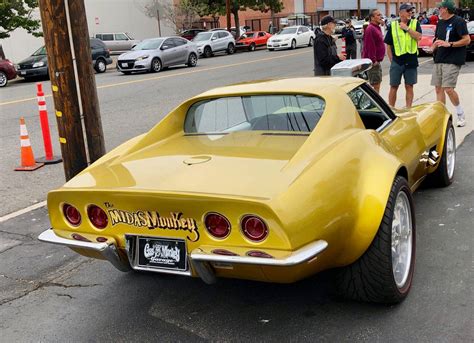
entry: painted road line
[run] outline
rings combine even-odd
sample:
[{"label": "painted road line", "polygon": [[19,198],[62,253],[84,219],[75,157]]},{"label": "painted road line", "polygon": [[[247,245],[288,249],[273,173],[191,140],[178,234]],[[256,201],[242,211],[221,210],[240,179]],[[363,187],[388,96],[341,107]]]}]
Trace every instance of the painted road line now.
[{"label": "painted road line", "polygon": [[6,221],[24,214],[39,208],[46,206],[46,201],[42,201],[42,202],[37,203],[28,207],[24,208],[1,217],[0,218],[0,223]]},{"label": "painted road line", "polygon": [[[305,51],[288,54],[270,57],[254,60],[236,63],[205,68],[201,69],[189,70],[182,72],[140,79],[121,82],[99,86],[98,85],[97,89],[102,89],[144,82],[168,78],[176,76],[181,76],[191,74],[217,70],[229,68],[238,66],[243,65],[252,64],[258,62],[280,59],[288,57],[300,55],[312,52],[312,50],[307,50]],[[38,99],[36,97],[32,98],[19,99],[0,103],[0,106],[5,106],[34,100]],[[48,98],[53,95],[49,94],[44,97]]]}]

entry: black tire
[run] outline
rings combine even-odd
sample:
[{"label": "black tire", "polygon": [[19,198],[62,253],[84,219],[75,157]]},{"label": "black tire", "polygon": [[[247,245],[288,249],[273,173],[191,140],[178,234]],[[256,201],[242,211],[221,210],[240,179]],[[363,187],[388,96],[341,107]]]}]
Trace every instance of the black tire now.
[{"label": "black tire", "polygon": [[[336,289],[345,297],[353,300],[380,303],[391,304],[399,303],[405,299],[411,287],[413,277],[415,261],[416,239],[416,228],[412,196],[408,183],[404,177],[397,176],[394,181],[386,206],[383,218],[375,237],[368,249],[357,261],[350,265],[339,270],[336,276]],[[399,288],[395,280],[392,264],[392,224],[397,198],[402,192],[408,200],[412,225],[411,232],[411,248],[410,263],[407,276],[404,283]]]},{"label": "black tire", "polygon": [[95,64],[94,68],[97,73],[102,73],[106,72],[107,68],[107,65],[105,61],[101,58],[99,59],[97,59]]},{"label": "black tire", "polygon": [[0,71],[0,87],[5,87],[8,83],[8,79],[6,73],[5,73],[2,71]]},{"label": "black tire", "polygon": [[256,46],[255,43],[251,43],[248,49],[250,51],[255,51],[256,50]]},{"label": "black tire", "polygon": [[[454,178],[454,169],[456,157],[455,138],[455,132],[453,124],[451,118],[448,122],[445,134],[445,138],[441,158],[437,168],[433,173],[428,175],[427,180],[429,185],[435,187],[447,187],[453,182]],[[452,173],[449,172],[448,157],[448,153],[452,152],[454,155],[454,159],[452,169]],[[452,134],[453,146],[449,147],[447,146],[448,142],[448,138],[449,134]]]},{"label": "black tire", "polygon": [[274,51],[274,49],[272,48],[268,48],[269,51]]},{"label": "black tire", "polygon": [[229,54],[230,55],[234,53],[235,52],[235,48],[234,44],[230,43],[229,43],[226,51],[228,55]]},{"label": "black tire", "polygon": [[291,45],[290,49],[291,47],[291,51],[292,50],[296,49],[296,40],[292,40]]},{"label": "black tire", "polygon": [[313,36],[312,38],[311,36],[309,40],[308,47],[309,47],[313,46],[314,42]]},{"label": "black tire", "polygon": [[211,48],[210,46],[206,46],[203,51],[203,56],[207,58],[212,57],[213,53]]},{"label": "black tire", "polygon": [[158,58],[153,58],[153,60],[151,62],[151,72],[158,72],[162,70],[162,63],[160,59]]},{"label": "black tire", "polygon": [[195,67],[197,64],[198,58],[196,54],[192,53],[191,53],[188,58],[187,66],[190,67]]}]

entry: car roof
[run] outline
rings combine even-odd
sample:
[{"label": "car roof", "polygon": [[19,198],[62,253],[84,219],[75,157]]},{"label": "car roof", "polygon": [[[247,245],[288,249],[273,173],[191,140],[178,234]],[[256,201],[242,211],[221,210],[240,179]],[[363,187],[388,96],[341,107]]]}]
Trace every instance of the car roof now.
[{"label": "car roof", "polygon": [[292,78],[246,82],[212,89],[201,94],[197,97],[217,97],[256,93],[265,94],[311,94],[324,96],[329,94],[334,87],[342,89],[346,93],[365,82],[365,81],[359,78],[349,77],[307,77],[305,78]]}]

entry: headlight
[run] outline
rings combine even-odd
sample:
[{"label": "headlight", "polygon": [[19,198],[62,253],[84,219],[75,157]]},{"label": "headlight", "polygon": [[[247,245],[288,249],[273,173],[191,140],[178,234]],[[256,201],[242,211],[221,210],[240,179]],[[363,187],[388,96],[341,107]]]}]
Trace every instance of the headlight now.
[{"label": "headlight", "polygon": [[15,65],[15,68],[16,70],[20,70],[20,66],[19,65]]},{"label": "headlight", "polygon": [[135,59],[135,61],[139,61],[144,60],[150,57],[148,56],[150,55],[143,55],[145,56],[141,56]]},{"label": "headlight", "polygon": [[38,61],[40,62],[35,62],[32,67],[35,68],[39,67],[43,67],[45,65],[44,61]]}]

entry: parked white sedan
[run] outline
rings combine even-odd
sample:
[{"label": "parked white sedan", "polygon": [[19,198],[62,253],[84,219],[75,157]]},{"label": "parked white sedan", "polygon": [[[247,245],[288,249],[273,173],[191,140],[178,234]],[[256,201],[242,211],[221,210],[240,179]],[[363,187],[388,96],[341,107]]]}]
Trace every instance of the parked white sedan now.
[{"label": "parked white sedan", "polygon": [[300,46],[312,46],[315,38],[315,33],[305,26],[291,26],[283,29],[279,32],[270,38],[267,42],[267,46],[268,50],[272,51],[275,49],[294,49]]}]

